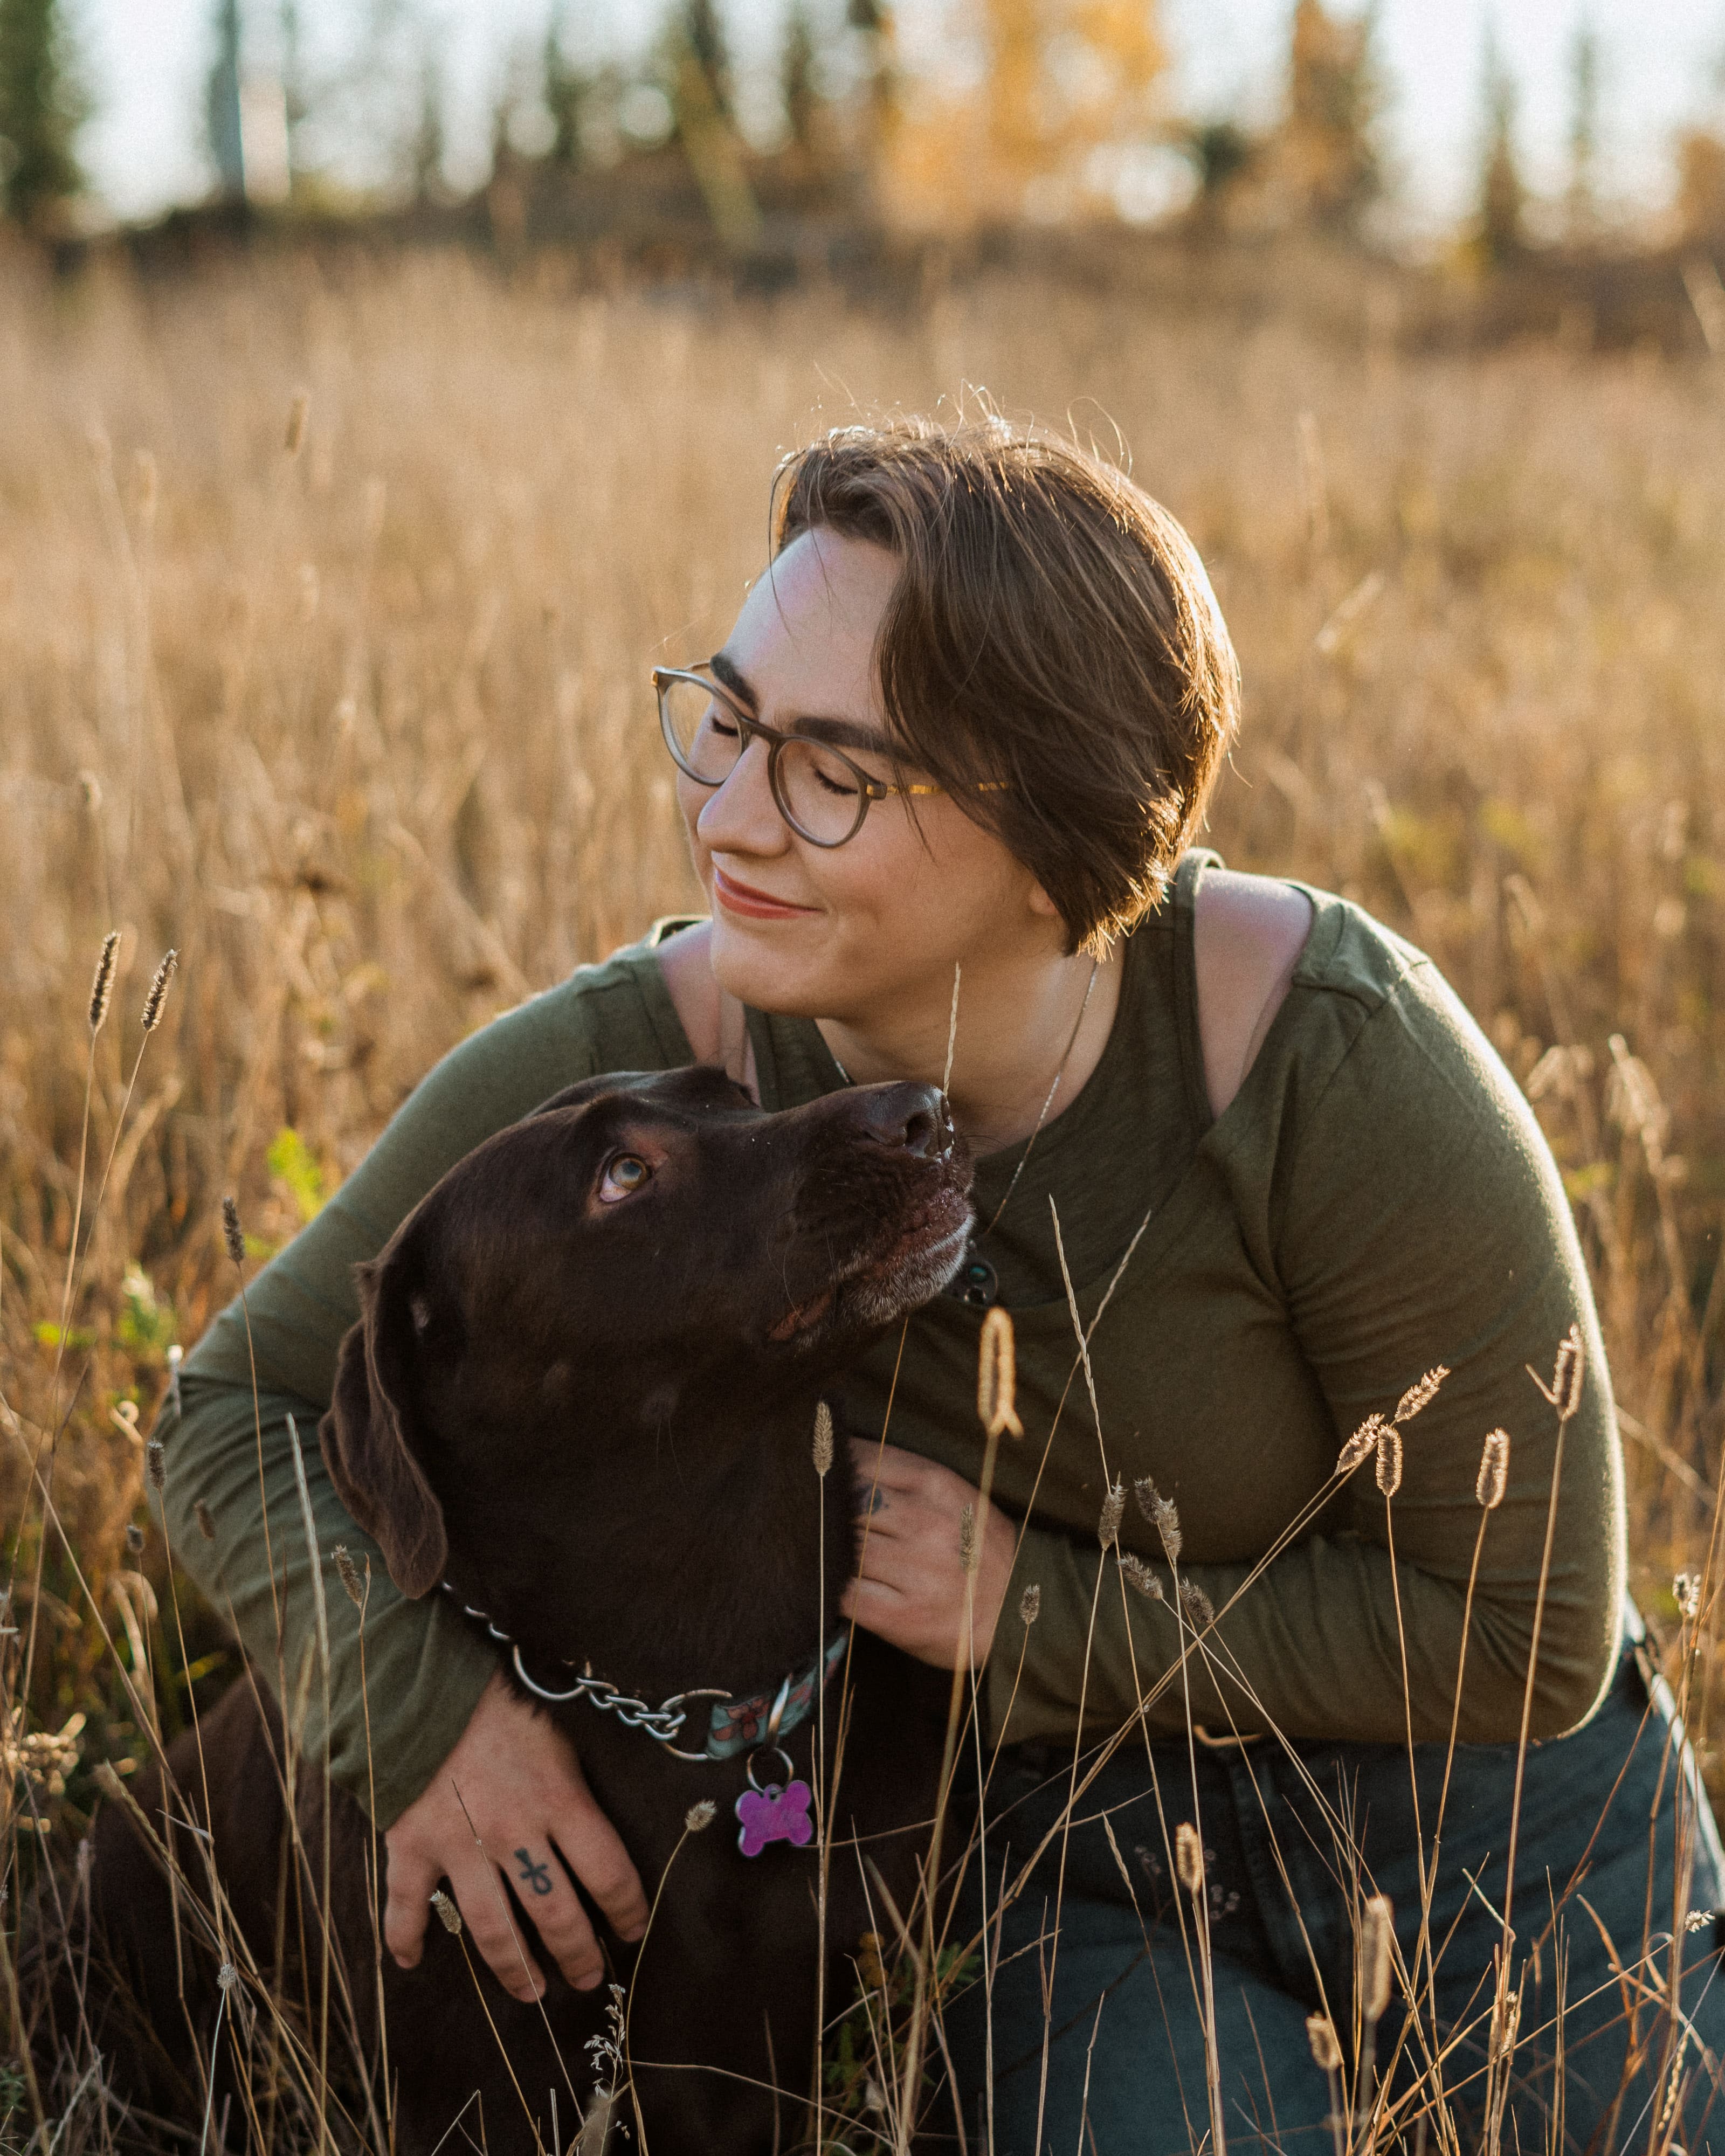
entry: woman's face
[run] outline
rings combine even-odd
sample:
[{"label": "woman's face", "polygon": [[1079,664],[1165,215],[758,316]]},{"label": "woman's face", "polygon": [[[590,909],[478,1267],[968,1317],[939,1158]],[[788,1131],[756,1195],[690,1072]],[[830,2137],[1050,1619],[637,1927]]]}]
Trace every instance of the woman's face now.
[{"label": "woman's face", "polygon": [[[721,987],[755,1008],[865,1025],[872,1013],[900,1017],[932,997],[944,1017],[954,966],[1063,948],[1063,928],[1029,870],[944,794],[916,796],[916,822],[902,795],[873,803],[858,834],[840,847],[823,850],[793,834],[779,813],[768,783],[768,744],[754,740],[722,786],[709,789],[680,774],[677,790],[696,870],[711,902],[712,969]],[[721,654],[726,685],[768,726],[791,732],[809,719],[839,720],[864,732],[842,743],[871,775],[891,780],[890,760],[852,743],[887,738],[874,659],[876,635],[897,574],[897,560],[881,548],[817,530],[796,538],[752,589]]]}]

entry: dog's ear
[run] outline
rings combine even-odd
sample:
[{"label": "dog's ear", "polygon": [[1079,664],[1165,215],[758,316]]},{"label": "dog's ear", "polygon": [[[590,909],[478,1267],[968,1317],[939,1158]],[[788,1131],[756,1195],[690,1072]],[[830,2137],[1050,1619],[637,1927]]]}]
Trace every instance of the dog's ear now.
[{"label": "dog's ear", "polygon": [[332,1404],[319,1425],[321,1450],[336,1490],[357,1523],[379,1543],[392,1580],[408,1597],[421,1598],[438,1584],[448,1563],[448,1541],[442,1508],[422,1469],[413,1421],[410,1367],[414,1335],[414,1303],[407,1252],[398,1247],[377,1264],[358,1268],[362,1317],[341,1341]]}]

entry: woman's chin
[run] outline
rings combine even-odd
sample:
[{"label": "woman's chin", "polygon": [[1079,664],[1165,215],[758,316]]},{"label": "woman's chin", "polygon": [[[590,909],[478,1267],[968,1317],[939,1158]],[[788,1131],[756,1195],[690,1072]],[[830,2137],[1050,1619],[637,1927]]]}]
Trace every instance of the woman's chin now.
[{"label": "woman's chin", "polygon": [[[714,908],[709,958],[715,979],[722,990],[754,1008],[787,1015],[826,1015],[821,988],[829,969],[817,962],[811,947],[811,932],[819,930],[816,921],[793,919],[774,921],[727,918],[721,906]],[[813,963],[799,963],[805,952]]]}]

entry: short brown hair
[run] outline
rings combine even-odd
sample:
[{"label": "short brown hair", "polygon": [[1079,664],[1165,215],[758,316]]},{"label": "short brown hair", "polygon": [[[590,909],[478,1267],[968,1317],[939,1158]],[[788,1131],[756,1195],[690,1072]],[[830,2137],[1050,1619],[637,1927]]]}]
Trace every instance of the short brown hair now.
[{"label": "short brown hair", "polygon": [[1066,924],[1070,947],[1101,951],[1159,901],[1179,854],[1192,839],[1235,725],[1240,696],[1238,661],[1198,552],[1177,521],[1117,469],[1054,435],[988,418],[945,426],[920,417],[837,430],[785,460],[774,482],[773,537],[775,554],[814,527],[887,548],[903,565],[880,629],[877,657],[886,711],[903,756],[954,792],[1036,876]]}]

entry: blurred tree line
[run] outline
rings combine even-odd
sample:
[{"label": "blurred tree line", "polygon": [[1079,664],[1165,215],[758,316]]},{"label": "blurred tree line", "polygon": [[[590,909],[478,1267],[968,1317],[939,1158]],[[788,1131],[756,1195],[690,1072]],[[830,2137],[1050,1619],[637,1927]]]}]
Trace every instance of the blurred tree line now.
[{"label": "blurred tree line", "polygon": [[[544,189],[602,183],[613,206],[685,184],[726,246],[747,253],[774,216],[814,217],[913,233],[1088,220],[1178,223],[1199,237],[1307,228],[1346,241],[1367,236],[1393,187],[1374,1],[1294,0],[1288,13],[1280,110],[1255,126],[1236,114],[1183,115],[1173,110],[1156,0],[973,0],[951,53],[931,64],[926,25],[912,64],[891,0],[786,0],[772,82],[738,69],[721,0],[665,0],[656,35],[627,62],[606,49],[594,0],[552,0],[539,49],[513,53],[496,95],[487,203],[500,238],[520,232]],[[205,138],[220,200],[259,206],[367,212],[391,197],[447,207],[445,94],[435,28],[406,0],[370,0],[347,65],[314,81],[304,60],[295,0],[212,0]],[[1597,247],[1607,235],[1598,182],[1602,73],[1599,38],[1584,13],[1570,49],[1569,183],[1560,203],[1535,202],[1524,182],[1517,141],[1517,89],[1489,29],[1482,54],[1474,204],[1461,248],[1478,264],[1502,269],[1543,246]],[[74,228],[84,186],[76,141],[92,107],[64,0],[0,0],[0,204],[13,223],[49,238]],[[1692,126],[1678,145],[1671,224],[1681,246],[1725,245],[1725,125]],[[386,165],[363,189],[340,177],[343,141],[387,145]]]}]

